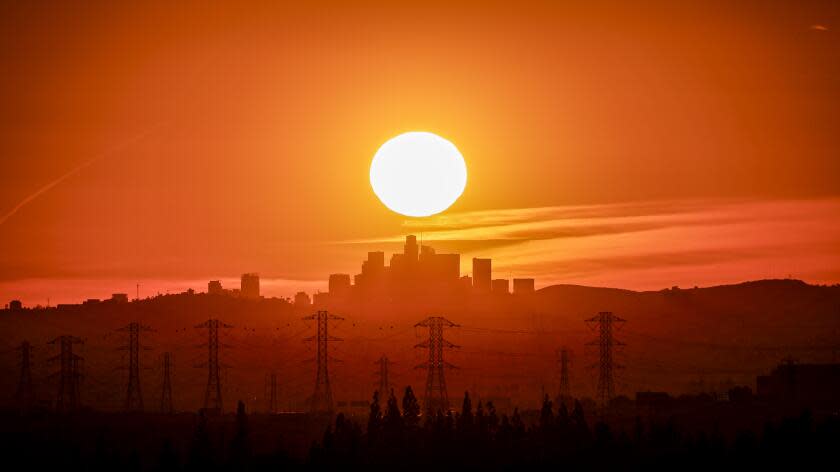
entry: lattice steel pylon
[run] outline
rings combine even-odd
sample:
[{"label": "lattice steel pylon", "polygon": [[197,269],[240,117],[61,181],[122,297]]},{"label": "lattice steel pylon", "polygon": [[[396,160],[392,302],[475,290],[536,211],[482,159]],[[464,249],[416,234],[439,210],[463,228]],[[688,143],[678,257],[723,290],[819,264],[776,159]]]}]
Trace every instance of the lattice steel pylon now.
[{"label": "lattice steel pylon", "polygon": [[330,320],[342,320],[345,318],[329,313],[323,309],[314,314],[303,318],[305,320],[317,320],[317,336],[306,338],[305,341],[316,340],[316,372],[315,389],[310,401],[310,409],[313,413],[333,411],[333,401],[329,377],[328,362],[331,358],[328,351],[330,341],[341,341],[341,338],[333,337],[328,334],[328,325]]},{"label": "lattice steel pylon", "polygon": [[278,413],[279,409],[277,382],[277,377],[276,373],[272,371],[271,373],[266,375],[265,397],[267,401],[267,412],[273,414]]},{"label": "lattice steel pylon", "polygon": [[425,348],[429,351],[428,361],[416,367],[427,369],[426,391],[424,401],[424,411],[428,414],[433,414],[438,410],[445,412],[449,410],[449,405],[444,372],[445,368],[455,368],[455,366],[444,361],[444,348],[455,348],[459,347],[443,338],[443,329],[460,326],[442,317],[430,317],[414,325],[417,327],[429,327],[429,340],[414,347]]},{"label": "lattice steel pylon", "polygon": [[126,326],[117,330],[118,331],[128,333],[128,344],[119,348],[121,350],[127,350],[129,353],[128,378],[124,410],[128,412],[138,412],[144,410],[140,376],[140,357],[139,353],[141,349],[147,350],[148,348],[141,346],[140,339],[140,332],[153,330],[149,327],[136,322],[132,322]]},{"label": "lattice steel pylon", "polygon": [[601,312],[595,316],[585,321],[593,328],[597,327],[599,335],[597,340],[592,341],[587,345],[598,346],[599,351],[598,372],[597,396],[602,409],[608,408],[610,402],[615,395],[615,384],[614,371],[623,367],[615,362],[614,355],[615,348],[625,344],[614,338],[614,327],[627,321],[616,316],[611,312]]},{"label": "lattice steel pylon", "polygon": [[58,344],[60,350],[59,354],[49,359],[49,361],[59,360],[60,370],[49,377],[59,377],[58,391],[55,402],[56,410],[60,412],[70,412],[78,410],[81,404],[80,385],[80,381],[83,377],[80,371],[80,362],[84,359],[73,353],[73,345],[78,344],[84,344],[80,338],[73,336],[66,335],[55,338],[49,344]]},{"label": "lattice steel pylon", "polygon": [[389,393],[391,388],[389,373],[389,368],[390,362],[387,356],[383,355],[374,364],[379,366],[379,370],[373,374],[378,378],[378,391],[381,398],[390,394]]},{"label": "lattice steel pylon", "polygon": [[15,397],[16,403],[20,411],[24,412],[28,411],[34,406],[35,398],[31,372],[31,355],[32,345],[27,341],[23,341],[17,349],[20,353],[20,372],[19,381]]},{"label": "lattice steel pylon", "polygon": [[219,361],[219,357],[220,347],[229,347],[219,343],[219,330],[223,328],[233,328],[217,319],[210,319],[205,322],[195,326],[195,328],[204,328],[208,330],[208,342],[200,346],[208,348],[208,362],[197,365],[198,368],[207,367],[208,371],[208,378],[205,392],[204,409],[210,411],[220,412],[223,410],[221,377],[221,365]]},{"label": "lattice steel pylon", "polygon": [[168,414],[174,414],[174,408],[172,396],[171,379],[172,356],[170,352],[164,352],[162,359],[162,387],[160,407],[161,413]]},{"label": "lattice steel pylon", "polygon": [[558,360],[560,372],[559,399],[562,400],[566,400],[571,398],[571,390],[569,373],[570,357],[570,352],[568,348],[563,347],[558,350],[559,358]]}]

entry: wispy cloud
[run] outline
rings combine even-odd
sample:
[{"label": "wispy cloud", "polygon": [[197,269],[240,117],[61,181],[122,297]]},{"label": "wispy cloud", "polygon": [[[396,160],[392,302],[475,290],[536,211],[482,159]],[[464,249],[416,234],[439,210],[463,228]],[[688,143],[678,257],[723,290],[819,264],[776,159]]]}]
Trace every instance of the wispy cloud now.
[{"label": "wispy cloud", "polygon": [[[596,284],[633,288],[652,288],[681,284],[703,284],[792,275],[816,282],[836,280],[840,274],[840,199],[755,201],[751,200],[673,201],[492,210],[449,214],[422,220],[410,220],[403,225],[407,232],[422,234],[423,241],[439,250],[460,252],[464,255],[462,271],[469,274],[468,259],[475,256],[492,257],[495,271],[503,276],[535,276],[544,284],[559,282]],[[355,246],[400,242],[405,235],[389,236],[347,242]]]}]

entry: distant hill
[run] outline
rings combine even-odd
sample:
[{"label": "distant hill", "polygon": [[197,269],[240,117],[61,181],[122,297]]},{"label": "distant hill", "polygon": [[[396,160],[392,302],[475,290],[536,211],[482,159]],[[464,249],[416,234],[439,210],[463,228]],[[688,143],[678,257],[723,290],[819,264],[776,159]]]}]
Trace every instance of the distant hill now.
[{"label": "distant hill", "polygon": [[[425,361],[425,351],[414,347],[429,334],[413,325],[426,316],[443,315],[461,326],[445,331],[444,337],[461,347],[447,351],[447,359],[461,368],[447,375],[451,393],[473,388],[522,403],[540,398],[540,391],[556,389],[558,347],[565,346],[572,351],[572,386],[577,395],[592,395],[595,379],[597,331],[584,322],[601,311],[612,311],[627,322],[615,328],[615,339],[625,344],[616,349],[618,391],[630,394],[642,390],[694,391],[723,390],[731,383],[754,386],[755,376],[768,371],[787,355],[805,362],[832,362],[840,352],[840,286],[813,286],[797,280],[761,280],[732,285],[641,292],[611,288],[559,285],[542,288],[531,297],[495,296],[457,299],[444,308],[429,309],[415,300],[398,299],[388,304],[340,312],[347,320],[333,323],[330,334],[343,338],[330,352],[344,362],[332,366],[337,395],[346,400],[365,400],[373,384],[368,372],[380,355],[387,355],[395,364],[395,374],[403,384],[424,385],[424,371],[412,368]],[[198,367],[206,357],[207,332],[194,326],[209,318],[218,318],[234,326],[221,332],[225,363],[231,365],[227,381],[229,398],[246,398],[259,407],[264,390],[265,374],[276,370],[282,378],[284,401],[302,404],[314,382],[313,364],[303,362],[314,357],[314,344],[302,341],[315,333],[314,323],[300,319],[311,310],[299,310],[283,299],[246,300],[234,297],[184,293],[125,303],[106,302],[57,308],[0,312],[0,348],[8,354],[0,356],[0,372],[6,379],[17,379],[19,365],[13,348],[26,338],[35,346],[34,373],[40,396],[48,398],[56,388],[50,376],[58,367],[46,360],[56,354],[56,347],[47,342],[59,335],[72,334],[86,341],[78,350],[85,359],[85,400],[105,408],[119,408],[124,390],[124,352],[117,349],[125,343],[125,334],[114,330],[137,320],[156,329],[144,335],[143,343],[155,349],[142,354],[144,366],[156,367],[162,352],[173,352],[177,374],[174,381],[181,405],[192,408],[200,403],[207,374]],[[159,386],[158,371],[143,373],[145,388],[154,393]],[[13,381],[0,394],[0,405],[13,397]]]}]

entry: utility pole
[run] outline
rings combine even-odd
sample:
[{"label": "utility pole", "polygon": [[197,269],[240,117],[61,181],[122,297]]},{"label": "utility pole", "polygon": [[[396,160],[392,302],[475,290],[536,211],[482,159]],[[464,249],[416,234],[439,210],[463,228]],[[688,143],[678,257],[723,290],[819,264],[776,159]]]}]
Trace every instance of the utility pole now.
[{"label": "utility pole", "polygon": [[415,368],[427,369],[427,378],[424,405],[426,414],[433,414],[439,410],[445,413],[449,408],[448,397],[444,374],[445,368],[455,368],[455,366],[444,361],[443,354],[444,348],[459,348],[443,338],[443,329],[460,326],[442,317],[430,317],[414,325],[417,327],[427,327],[429,331],[429,340],[414,347],[429,349],[428,361]]},{"label": "utility pole", "polygon": [[56,410],[62,413],[76,411],[80,405],[80,382],[82,375],[80,372],[80,362],[84,359],[73,353],[73,345],[78,344],[84,344],[80,338],[73,336],[66,335],[55,338],[49,344],[58,344],[60,349],[59,354],[49,359],[49,361],[59,361],[60,367],[59,371],[50,376],[59,378],[58,392],[56,399]]},{"label": "utility pole", "polygon": [[219,343],[219,328],[233,328],[217,319],[210,319],[205,322],[195,326],[195,328],[204,328],[208,330],[208,342],[205,344],[208,348],[208,362],[200,364],[196,367],[207,367],[208,371],[208,379],[205,392],[204,409],[218,413],[222,413],[222,392],[220,371],[219,354],[220,347],[230,347]]},{"label": "utility pole", "polygon": [[598,346],[599,358],[598,366],[599,370],[598,381],[598,398],[602,410],[607,408],[611,400],[615,395],[615,386],[614,371],[624,367],[615,363],[614,356],[614,348],[626,345],[614,338],[614,325],[619,325],[627,321],[616,316],[611,312],[600,312],[597,316],[587,319],[586,323],[593,328],[597,327],[599,335],[598,339],[586,344],[592,346]]},{"label": "utility pole", "polygon": [[128,344],[118,349],[129,352],[128,380],[124,408],[125,412],[136,412],[143,411],[143,400],[139,373],[140,369],[140,358],[139,353],[140,349],[148,350],[149,348],[140,346],[140,335],[141,331],[153,331],[148,326],[142,325],[136,322],[133,322],[117,331],[128,333]]},{"label": "utility pole", "polygon": [[267,409],[268,413],[273,414],[278,413],[279,409],[277,390],[277,377],[276,373],[272,371],[271,373],[266,376],[265,398],[268,400]]},{"label": "utility pole", "polygon": [[162,360],[162,372],[163,378],[162,383],[161,404],[160,409],[161,413],[168,414],[174,413],[174,409],[172,397],[171,380],[171,352],[164,352]]},{"label": "utility pole", "polygon": [[340,341],[342,339],[328,335],[328,324],[329,320],[343,320],[344,318],[331,314],[323,310],[319,310],[317,313],[303,318],[303,320],[317,320],[317,336],[306,338],[305,341],[316,340],[316,363],[317,361],[315,388],[311,401],[310,409],[313,413],[322,412],[333,412],[333,402],[328,371],[328,362],[330,358],[328,348],[330,341]]},{"label": "utility pole", "polygon": [[559,351],[560,382],[559,395],[559,401],[566,401],[571,399],[571,393],[569,373],[570,357],[570,352],[568,348],[562,347]]},{"label": "utility pole", "polygon": [[391,387],[389,375],[389,366],[390,362],[386,355],[382,355],[379,360],[373,363],[379,366],[379,370],[373,374],[378,377],[378,390],[380,398],[387,397],[389,394]]},{"label": "utility pole", "polygon": [[19,381],[16,393],[16,401],[20,411],[27,412],[34,406],[35,398],[31,372],[31,344],[27,341],[23,341],[17,349],[20,353],[20,374]]}]

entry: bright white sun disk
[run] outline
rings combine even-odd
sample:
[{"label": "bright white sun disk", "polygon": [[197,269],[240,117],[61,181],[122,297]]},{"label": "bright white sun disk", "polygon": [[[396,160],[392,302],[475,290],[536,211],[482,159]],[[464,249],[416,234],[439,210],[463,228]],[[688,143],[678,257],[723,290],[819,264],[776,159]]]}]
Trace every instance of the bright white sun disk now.
[{"label": "bright white sun disk", "polygon": [[407,132],[385,142],[376,153],[371,164],[370,179],[373,190],[380,200],[391,210],[406,216],[421,217],[437,214],[449,208],[462,194],[466,185],[467,174],[465,161],[456,147],[448,140],[429,132]]}]

